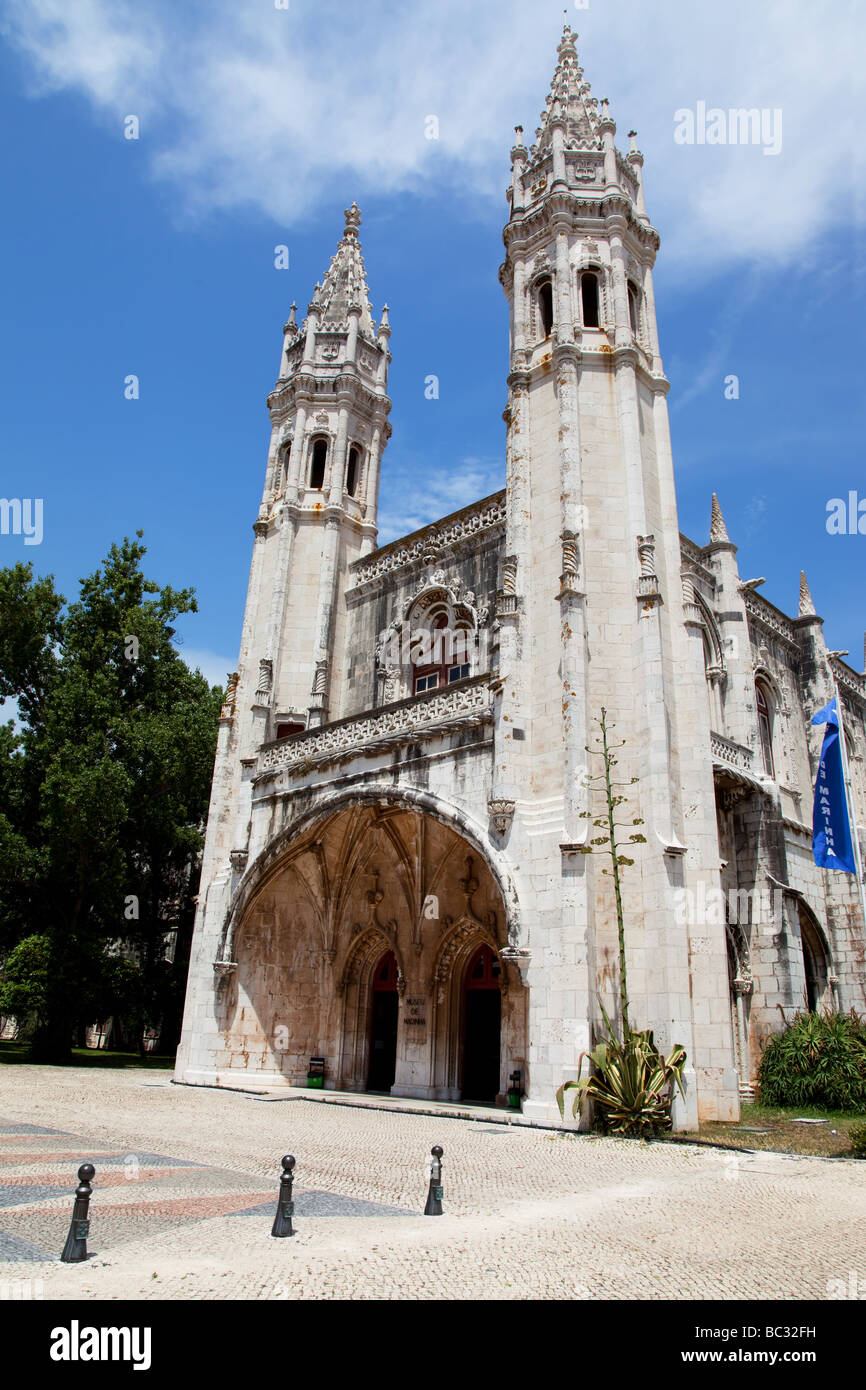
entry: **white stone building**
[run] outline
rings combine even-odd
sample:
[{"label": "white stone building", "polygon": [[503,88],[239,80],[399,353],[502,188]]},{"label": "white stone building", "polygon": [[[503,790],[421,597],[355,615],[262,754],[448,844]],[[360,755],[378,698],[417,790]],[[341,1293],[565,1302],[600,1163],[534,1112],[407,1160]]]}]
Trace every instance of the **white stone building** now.
[{"label": "white stone building", "polygon": [[839,684],[847,720],[859,822],[866,822],[866,679],[828,650],[804,580],[798,616],[789,618],[742,581],[716,498],[708,545],[680,536],[651,276],[660,240],[645,211],[641,152],[619,153],[608,103],[591,97],[568,27],[534,145],[517,130],[501,280],[510,308],[506,490],[377,549],[378,470],[388,437],[389,313],[373,323],[354,204],[336,253],[300,328],[291,314],[270,409],[273,431],[255,537],[241,652],[222,716],[177,1079],[197,1085],[304,1085],[311,1057],[325,1058],[325,1086],[431,1098],[504,1100],[512,1072],[519,1071],[525,1117],[556,1121],[555,1091],[598,1031],[602,1006],[618,1018],[618,951],[613,895],[602,852],[581,853],[593,831],[583,812],[603,809],[584,777],[601,707],[615,723],[630,815],[645,822],[623,885],[632,1024],[688,1049],[687,1098],[676,1106],[676,1125],[737,1116],[765,1037],[805,1001],[864,1007],[864,925],[853,878],[816,868],[811,855],[811,794],[821,733],[808,720]]}]

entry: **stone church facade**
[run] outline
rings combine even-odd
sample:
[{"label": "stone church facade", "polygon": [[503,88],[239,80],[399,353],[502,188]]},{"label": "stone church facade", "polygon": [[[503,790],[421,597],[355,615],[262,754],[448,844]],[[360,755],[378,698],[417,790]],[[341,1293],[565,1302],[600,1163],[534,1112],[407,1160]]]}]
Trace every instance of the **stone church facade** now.
[{"label": "stone church facade", "polygon": [[804,577],[796,617],[779,611],[742,575],[715,496],[708,544],[680,535],[652,278],[659,238],[645,210],[641,152],[619,153],[608,103],[592,97],[567,27],[541,124],[530,147],[517,127],[501,280],[511,313],[505,489],[393,543],[377,548],[379,469],[388,434],[389,312],[373,322],[354,204],[337,250],[300,326],[292,309],[270,408],[272,436],[255,539],[239,661],[222,712],[177,1080],[248,1088],[305,1084],[310,1058],[324,1058],[326,1087],[446,1100],[503,1102],[515,1071],[525,1121],[559,1123],[554,1093],[600,1030],[602,1005],[618,1018],[618,947],[612,887],[588,817],[604,810],[588,777],[601,769],[593,748],[602,706],[614,724],[629,815],[645,822],[623,884],[631,1022],[688,1049],[686,1100],[676,1100],[675,1125],[736,1117],[753,1080],[763,1039],[803,1004],[864,1008],[866,933],[854,878],[816,868],[811,855],[811,798],[821,734],[809,720],[839,686],[847,727],[858,823],[866,821],[866,678],[829,650]]}]

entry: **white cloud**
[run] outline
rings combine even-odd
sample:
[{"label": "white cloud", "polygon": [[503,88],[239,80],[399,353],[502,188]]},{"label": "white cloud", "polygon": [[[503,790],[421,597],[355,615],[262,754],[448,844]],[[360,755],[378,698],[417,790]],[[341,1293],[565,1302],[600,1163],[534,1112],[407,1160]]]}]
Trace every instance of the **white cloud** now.
[{"label": "white cloud", "polygon": [[209,649],[181,646],[176,649],[181,658],[192,671],[199,669],[210,685],[225,686],[228,673],[238,668],[235,658],[228,658]]},{"label": "white cloud", "polygon": [[[125,114],[139,114],[154,176],[173,185],[179,211],[200,216],[215,208],[251,207],[290,227],[310,218],[322,200],[401,190],[503,204],[512,128],[519,121],[531,135],[548,88],[561,21],[560,4],[514,0],[438,0],[437,6],[407,6],[395,0],[291,0],[290,10],[232,0],[147,0],[141,3],[96,0],[0,0],[4,33],[25,58],[33,90],[82,92],[116,132]],[[640,128],[650,214],[667,239],[667,258],[706,272],[741,262],[783,264],[803,258],[832,226],[864,218],[863,163],[859,126],[863,107],[866,13],[852,1],[817,7],[812,0],[732,0],[718,7],[678,0],[651,7],[642,0],[622,0],[569,13],[580,34],[579,52],[596,96],[610,95],[622,145],[632,122]],[[762,107],[782,110],[783,151],[771,158],[754,146],[676,146],[673,112],[700,102],[723,108]],[[440,140],[425,140],[424,119],[434,113],[440,120]]]},{"label": "white cloud", "polygon": [[505,459],[493,460],[467,458],[457,467],[446,473],[435,472],[421,479],[417,473],[405,468],[386,473],[380,491],[381,500],[390,498],[402,504],[399,509],[381,506],[378,515],[378,542],[381,547],[394,539],[408,535],[417,530],[501,489],[505,484]]}]

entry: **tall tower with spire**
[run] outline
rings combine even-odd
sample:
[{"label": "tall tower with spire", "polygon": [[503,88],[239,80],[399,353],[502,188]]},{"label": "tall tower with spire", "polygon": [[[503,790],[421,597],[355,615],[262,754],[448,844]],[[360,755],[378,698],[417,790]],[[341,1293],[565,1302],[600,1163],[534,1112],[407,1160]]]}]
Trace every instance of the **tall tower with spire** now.
[{"label": "tall tower with spire", "polygon": [[278,381],[267,399],[272,430],[260,506],[253,526],[254,542],[237,672],[229,676],[226,702],[222,714],[202,872],[203,892],[194,950],[205,963],[219,937],[228,901],[247,864],[250,829],[252,780],[261,745],[340,717],[346,674],[337,655],[346,645],[344,593],[351,563],[376,548],[380,463],[390,432],[387,386],[390,330],[387,304],[377,327],[374,321],[359,237],[361,213],[355,202],[345,212],[345,230],[321,283],[316,284],[305,318],[299,327],[294,302],[284,329]]},{"label": "tall tower with spire", "polygon": [[[562,1058],[589,1046],[599,985],[617,952],[613,897],[588,844],[590,819],[598,810],[585,776],[600,770],[592,755],[602,707],[616,727],[622,778],[637,778],[630,801],[647,837],[625,875],[629,985],[642,999],[636,1015],[665,1043],[681,1041],[701,1073],[697,1085],[716,1095],[720,1113],[735,1114],[738,1105],[727,995],[724,926],[694,928],[674,920],[672,892],[717,888],[719,863],[711,770],[696,749],[710,743],[702,664],[692,652],[683,607],[680,546],[666,399],[668,388],[659,349],[651,273],[660,241],[645,212],[641,153],[633,131],[626,156],[618,152],[609,102],[593,97],[578,59],[575,36],[566,24],[551,87],[534,141],[527,146],[519,126],[511,156],[510,216],[504,231],[506,258],[499,274],[510,308],[511,353],[507,411],[507,566],[515,597],[501,619],[502,691],[496,795],[515,800],[526,835],[519,853],[531,879],[561,884],[561,892],[539,897],[530,980],[530,1049],[535,1079],[546,1069],[553,1088]],[[703,953],[700,1010],[695,1012],[689,965],[696,948]],[[542,959],[562,962],[533,996],[531,976]],[[682,1121],[696,1120],[694,1085]],[[559,845],[541,831],[560,828]]]},{"label": "tall tower with spire", "polygon": [[332,656],[345,643],[339,620],[341,581],[351,561],[375,548],[380,457],[389,434],[387,384],[390,327],[386,305],[378,329],[374,323],[359,239],[360,213],[355,203],[346,212],[345,231],[321,284],[317,284],[302,327],[296,325],[294,304],[285,331],[279,378],[268,400],[272,429],[264,491],[254,531],[261,540],[260,571],[254,558],[244,641],[258,642],[260,650],[242,649],[242,662],[258,664],[257,743],[278,736],[279,727],[310,727],[340,716],[341,676]]}]

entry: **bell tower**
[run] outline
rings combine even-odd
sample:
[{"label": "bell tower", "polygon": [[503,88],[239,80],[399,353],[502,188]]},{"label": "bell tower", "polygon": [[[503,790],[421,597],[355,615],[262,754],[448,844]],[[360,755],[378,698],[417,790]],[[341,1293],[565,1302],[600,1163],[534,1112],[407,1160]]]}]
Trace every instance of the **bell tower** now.
[{"label": "bell tower", "polygon": [[241,660],[257,668],[256,744],[340,717],[343,674],[333,655],[343,649],[339,596],[349,564],[376,547],[378,488],[382,452],[389,436],[387,383],[390,329],[386,305],[378,329],[374,323],[359,238],[360,212],[355,203],[345,212],[345,231],[321,284],[316,284],[303,325],[297,326],[295,304],[285,327],[279,378],[268,399],[272,428],[263,496],[255,527],[256,545]]},{"label": "bell tower", "polygon": [[[647,844],[634,846],[635,866],[625,872],[626,927],[634,1026],[655,1028],[659,1043],[681,1042],[698,1068],[714,1066],[706,1088],[737,1103],[736,1075],[721,1062],[732,1055],[723,925],[704,938],[701,980],[712,996],[695,1019],[690,998],[690,927],[674,923],[674,894],[702,880],[718,888],[719,860],[703,676],[684,621],[680,545],[666,399],[669,388],[659,351],[651,273],[660,241],[646,214],[641,154],[632,131],[628,154],[618,152],[608,100],[593,97],[580,66],[573,32],[565,25],[551,88],[532,145],[516,129],[501,281],[509,304],[511,340],[507,411],[507,526],[502,589],[498,601],[502,687],[496,726],[496,797],[513,801],[517,812],[510,846],[533,884],[558,885],[556,894],[537,889],[529,979],[532,1092],[551,1095],[601,1019],[597,999],[609,997],[617,938],[611,891],[585,814],[602,810],[585,779],[600,766],[590,755],[602,706],[624,742],[619,775],[629,784],[629,814],[642,819]],[[695,1085],[690,1086],[684,1119],[696,1119]]]}]

